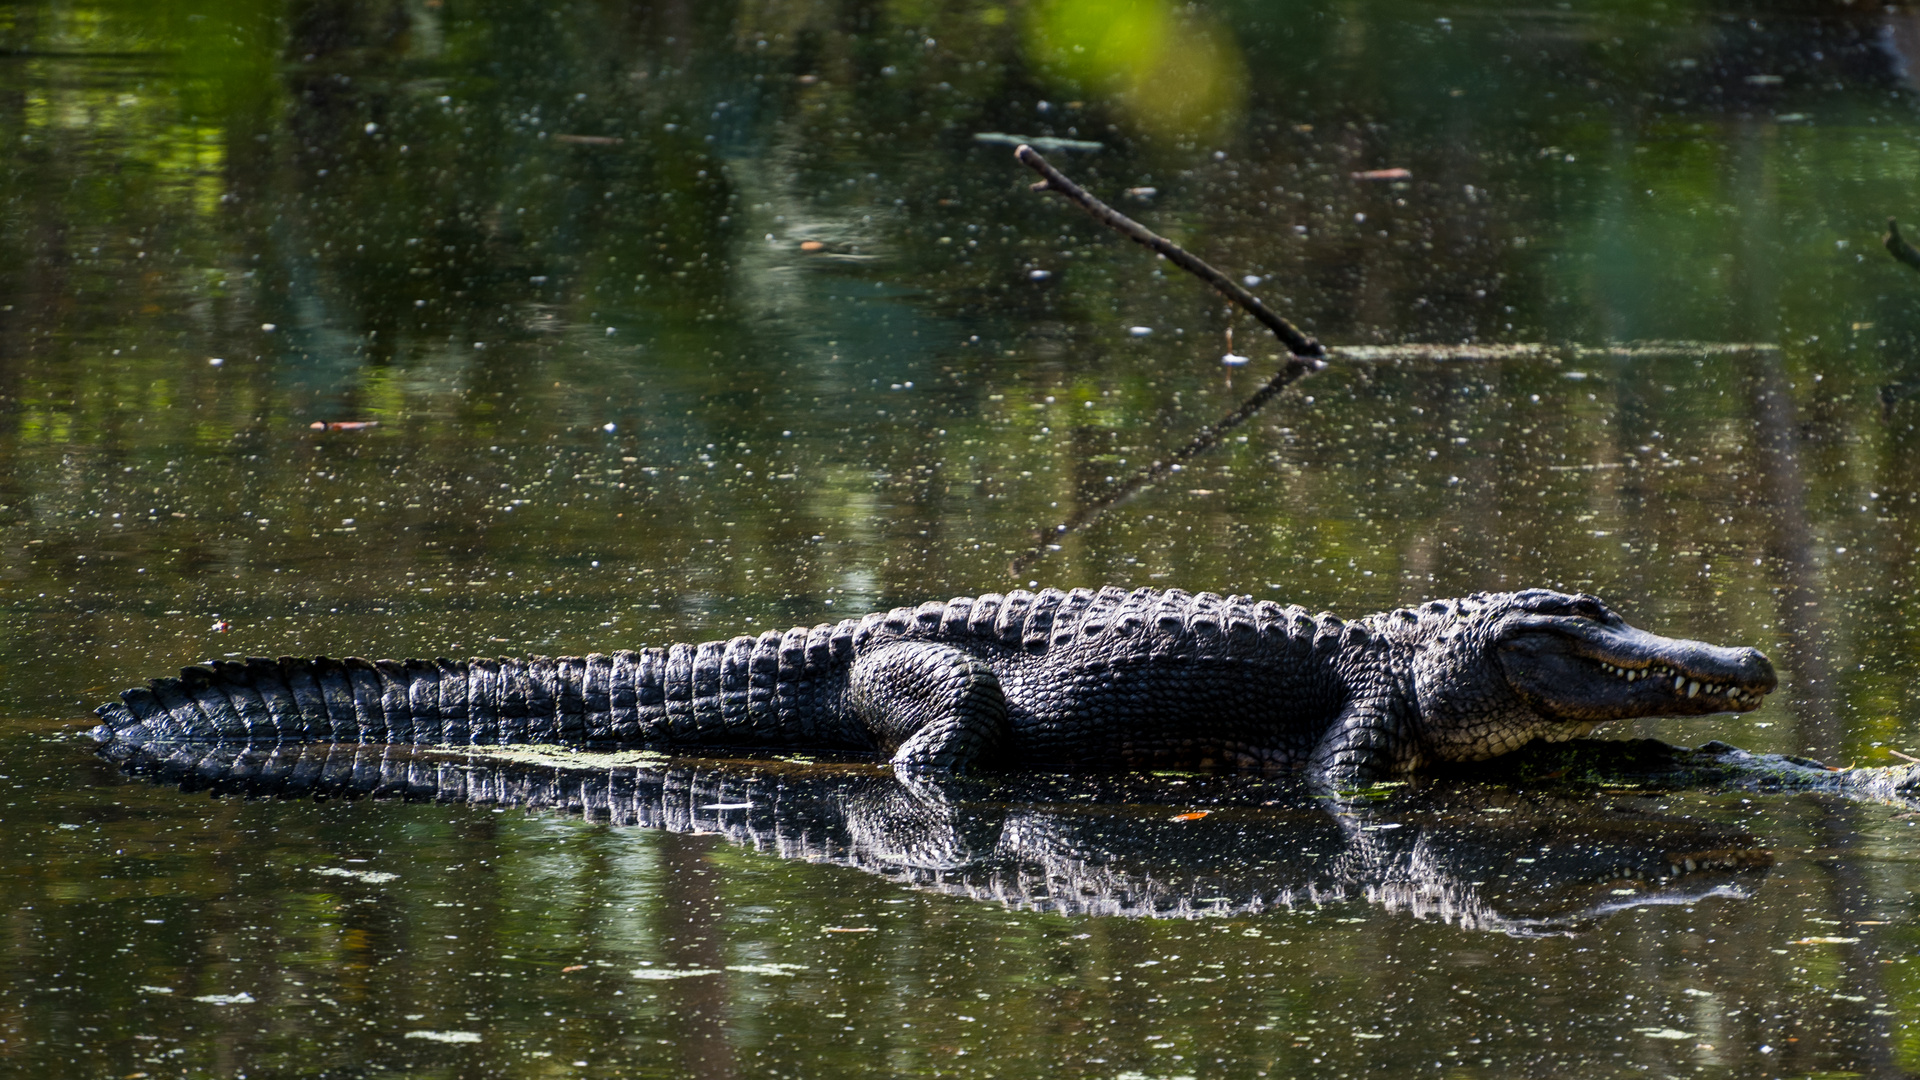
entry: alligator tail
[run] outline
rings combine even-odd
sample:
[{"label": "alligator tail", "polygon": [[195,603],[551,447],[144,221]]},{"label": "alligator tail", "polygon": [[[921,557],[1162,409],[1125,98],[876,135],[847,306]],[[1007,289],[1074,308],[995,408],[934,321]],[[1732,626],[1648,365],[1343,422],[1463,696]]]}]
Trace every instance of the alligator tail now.
[{"label": "alligator tail", "polygon": [[[178,678],[158,678],[95,710],[105,723],[93,733],[103,741],[292,741],[489,744],[531,742],[583,743],[616,739],[613,657],[597,655],[585,658],[449,661],[294,658],[223,661],[183,669]],[[635,699],[633,677],[623,680],[628,703]]]},{"label": "alligator tail", "polygon": [[133,689],[95,711],[104,722],[92,732],[100,742],[202,741],[410,743],[476,745],[523,743],[606,746],[651,744],[773,746],[819,738],[820,710],[801,698],[823,667],[843,660],[836,648],[809,659],[808,632],[575,657],[451,661],[294,658],[215,661]]}]

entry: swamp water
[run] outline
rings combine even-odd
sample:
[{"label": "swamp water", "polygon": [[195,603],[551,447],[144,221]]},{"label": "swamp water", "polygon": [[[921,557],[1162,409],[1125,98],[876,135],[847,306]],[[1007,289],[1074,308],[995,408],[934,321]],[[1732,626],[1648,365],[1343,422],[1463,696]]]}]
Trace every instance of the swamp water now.
[{"label": "swamp water", "polygon": [[[153,673],[228,656],[574,653],[731,635],[1031,582],[1206,588],[1357,614],[1429,597],[1536,584],[1599,592],[1646,629],[1767,650],[1784,686],[1753,714],[1629,725],[1616,732],[1885,765],[1920,748],[1913,568],[1920,553],[1920,278],[1877,245],[1886,216],[1920,215],[1920,16],[1903,7],[1588,2],[1505,12],[1437,3],[592,4],[129,2],[0,5],[0,775],[1,1074],[24,1077],[1235,1076],[1884,1076],[1920,1070],[1913,808],[1744,792],[1558,791],[1425,783],[1350,805],[1313,800],[1286,778],[983,776],[913,790],[860,763],[470,760],[377,751],[119,765],[81,739],[91,705]],[[1009,560],[1257,388],[1276,367],[1271,340],[1198,285],[1027,184],[1004,136],[1037,136],[1075,179],[1227,271],[1345,355],[1162,483],[1065,536],[1012,579]]]}]

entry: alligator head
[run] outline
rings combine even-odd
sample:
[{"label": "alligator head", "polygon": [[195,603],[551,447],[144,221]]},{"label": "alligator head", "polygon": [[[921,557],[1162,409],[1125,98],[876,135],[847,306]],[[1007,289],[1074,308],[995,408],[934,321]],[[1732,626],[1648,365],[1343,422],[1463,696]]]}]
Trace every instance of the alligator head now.
[{"label": "alligator head", "polygon": [[1536,739],[1558,741],[1585,735],[1607,721],[1660,716],[1690,716],[1757,708],[1778,683],[1772,665],[1759,651],[1658,636],[1632,627],[1596,597],[1537,589],[1430,603],[1413,612],[1397,612],[1399,638],[1413,645],[1412,673],[1427,753],[1442,760],[1469,761],[1494,757]]}]

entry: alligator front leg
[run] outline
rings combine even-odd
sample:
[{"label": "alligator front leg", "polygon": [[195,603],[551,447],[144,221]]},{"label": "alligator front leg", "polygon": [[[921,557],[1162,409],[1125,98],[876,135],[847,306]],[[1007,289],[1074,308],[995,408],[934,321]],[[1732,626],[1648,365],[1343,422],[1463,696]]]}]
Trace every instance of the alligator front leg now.
[{"label": "alligator front leg", "polygon": [[919,642],[899,642],[884,645],[856,659],[849,673],[849,703],[878,746],[891,751],[894,766],[910,770],[955,770],[970,765],[1002,741],[1007,733],[1007,703],[999,680],[986,662],[953,646]]},{"label": "alligator front leg", "polygon": [[1309,763],[1315,779],[1337,788],[1360,787],[1418,767],[1414,750],[1416,743],[1409,729],[1411,721],[1402,710],[1395,708],[1389,693],[1356,695],[1343,707],[1316,745]]}]

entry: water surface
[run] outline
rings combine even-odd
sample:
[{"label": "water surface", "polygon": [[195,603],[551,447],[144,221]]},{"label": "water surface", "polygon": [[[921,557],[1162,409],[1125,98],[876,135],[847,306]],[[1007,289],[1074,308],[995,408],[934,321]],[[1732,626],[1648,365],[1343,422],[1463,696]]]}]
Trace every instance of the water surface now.
[{"label": "water surface", "polygon": [[[9,964],[0,979],[0,1068],[23,1076],[700,1075],[1885,1075],[1920,1069],[1909,809],[1735,793],[1605,796],[1571,807],[1522,790],[1483,794],[1549,825],[1628,809],[1742,834],[1772,862],[1675,904],[1625,904],[1543,937],[1349,890],[1294,901],[1106,911],[1023,905],[709,835],[484,803],[218,798],[126,777],[76,739],[94,702],[146,676],[221,655],[577,653],[734,634],[1033,582],[1207,588],[1358,614],[1428,597],[1534,584],[1596,591],[1650,630],[1766,649],[1784,688],[1759,712],[1619,730],[1881,765],[1920,750],[1911,578],[1919,543],[1919,277],[1878,248],[1886,217],[1914,215],[1916,21],[1904,7],[1590,3],[1512,11],[1434,3],[655,4],[207,2],[0,6],[0,783]],[[1279,349],[1197,284],[1042,195],[991,132],[1100,143],[1051,153],[1076,179],[1235,276],[1330,345],[1544,345],[1488,362],[1337,361],[1185,467],[1009,576],[1009,559],[1262,384]],[[1195,777],[1196,798],[1102,802],[1145,823],[1213,807],[1202,829],[1252,813],[1231,782]],[[1073,798],[986,777],[962,805],[1050,809]],[[1507,872],[1541,865],[1514,841]],[[1280,857],[1269,831],[1245,865]]]}]

